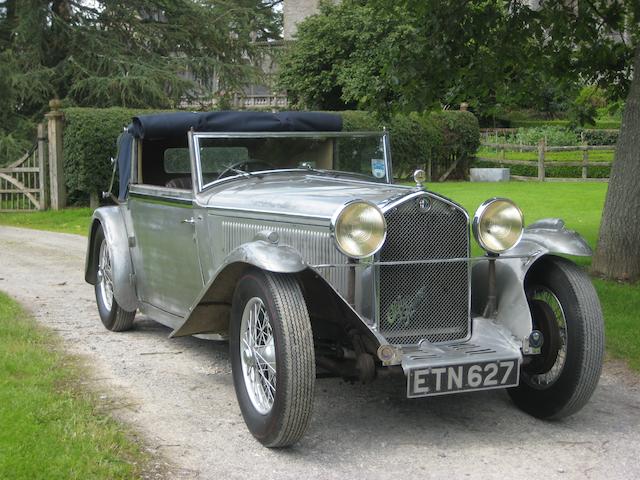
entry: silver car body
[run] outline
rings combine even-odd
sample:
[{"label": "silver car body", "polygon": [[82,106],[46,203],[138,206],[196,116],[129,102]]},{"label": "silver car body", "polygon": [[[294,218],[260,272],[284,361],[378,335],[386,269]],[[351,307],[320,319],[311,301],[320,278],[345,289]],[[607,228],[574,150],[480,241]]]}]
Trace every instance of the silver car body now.
[{"label": "silver car body", "polygon": [[[391,158],[388,133],[379,132],[384,151],[386,184],[351,175],[336,176],[306,168],[276,170],[259,175],[238,175],[205,185],[197,143],[207,138],[232,138],[306,135],[293,132],[241,133],[188,133],[193,188],[189,190],[138,183],[142,140],[136,139],[132,145],[131,187],[127,198],[118,205],[98,208],[93,215],[86,266],[86,281],[96,283],[93,240],[97,227],[102,226],[110,248],[115,282],[114,296],[119,305],[130,311],[137,309],[171,328],[173,336],[204,334],[220,339],[227,335],[231,300],[236,280],[248,265],[273,272],[296,274],[324,296],[339,304],[343,317],[337,320],[360,332],[375,349],[389,344],[393,355],[379,359],[384,366],[401,365],[406,373],[415,368],[461,363],[470,357],[496,361],[529,353],[528,339],[533,327],[524,287],[528,270],[541,257],[551,254],[587,256],[592,252],[584,240],[558,219],[541,220],[527,227],[518,246],[496,259],[498,309],[493,319],[481,316],[487,296],[487,257],[470,257],[469,214],[457,204],[426,189],[391,184]],[[387,217],[388,237],[384,248],[372,257],[353,262],[336,248],[332,230],[332,218],[346,203],[360,199],[377,205]],[[313,135],[332,137],[354,134],[317,132]],[[418,258],[412,258],[411,251],[421,252]]]}]

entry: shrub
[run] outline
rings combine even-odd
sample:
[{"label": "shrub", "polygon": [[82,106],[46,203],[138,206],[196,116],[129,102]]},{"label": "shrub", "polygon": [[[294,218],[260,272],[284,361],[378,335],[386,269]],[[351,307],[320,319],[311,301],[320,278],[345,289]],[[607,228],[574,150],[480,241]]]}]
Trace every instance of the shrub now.
[{"label": "shrub", "polygon": [[111,176],[113,167],[109,159],[116,156],[116,142],[119,135],[130,122],[132,117],[145,111],[120,108],[95,109],[89,108],[68,108],[64,110],[65,120],[63,150],[64,148],[64,166],[67,188],[72,198],[77,197],[81,198],[78,192],[86,194],[99,192],[107,189]]},{"label": "shrub", "polygon": [[615,145],[617,142],[619,134],[619,130],[605,130],[587,129],[582,130],[578,130],[578,136],[584,138],[585,142],[590,145]]},{"label": "shrub", "polygon": [[567,113],[570,123],[573,127],[588,125],[595,125],[598,114],[598,108],[604,108],[607,104],[607,100],[605,96],[605,92],[600,88],[594,85],[590,85],[582,88],[577,97],[570,106]]},{"label": "shrub", "polygon": [[578,137],[575,132],[562,127],[550,126],[543,127],[519,129],[517,133],[513,137],[513,144],[534,145],[538,144],[541,139],[546,139],[547,145],[552,146],[570,146],[578,144]]}]

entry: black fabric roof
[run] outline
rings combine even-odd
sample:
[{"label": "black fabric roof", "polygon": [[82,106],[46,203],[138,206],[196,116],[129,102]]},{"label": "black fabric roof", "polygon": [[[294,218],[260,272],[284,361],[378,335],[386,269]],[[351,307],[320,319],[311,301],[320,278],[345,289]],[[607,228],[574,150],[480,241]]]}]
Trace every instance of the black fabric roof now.
[{"label": "black fabric roof", "polygon": [[183,136],[192,128],[199,132],[270,132],[293,131],[342,131],[342,118],[338,115],[319,112],[281,112],[275,113],[243,111],[219,111],[217,112],[176,112],[136,116],[128,129],[129,133],[135,137],[143,139],[150,139]]},{"label": "black fabric roof", "polygon": [[122,201],[125,199],[131,175],[131,159],[133,136],[127,132],[123,132],[118,138],[117,143],[117,157],[119,180],[119,200]]}]

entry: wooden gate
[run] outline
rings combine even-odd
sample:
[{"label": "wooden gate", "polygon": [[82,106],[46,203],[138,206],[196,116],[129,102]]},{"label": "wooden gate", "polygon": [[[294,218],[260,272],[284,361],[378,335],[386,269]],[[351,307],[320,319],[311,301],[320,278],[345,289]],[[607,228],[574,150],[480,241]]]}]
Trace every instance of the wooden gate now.
[{"label": "wooden gate", "polygon": [[0,169],[0,212],[30,211],[47,209],[48,200],[47,195],[46,154],[47,150],[46,141],[46,135],[44,125],[38,125],[38,141],[18,160]]}]

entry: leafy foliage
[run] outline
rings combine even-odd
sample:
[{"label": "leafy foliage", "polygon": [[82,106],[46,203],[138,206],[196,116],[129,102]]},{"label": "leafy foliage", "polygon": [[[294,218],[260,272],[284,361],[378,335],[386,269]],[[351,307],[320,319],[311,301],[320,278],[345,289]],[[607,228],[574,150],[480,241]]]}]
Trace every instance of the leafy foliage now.
[{"label": "leafy foliage", "polygon": [[529,33],[528,17],[518,15],[524,7],[518,2],[487,0],[476,2],[461,2],[453,0],[427,0],[422,2],[377,0],[346,0],[336,4],[328,2],[321,7],[320,14],[310,17],[299,25],[297,39],[284,56],[281,67],[280,83],[298,104],[309,108],[346,108],[356,106],[388,117],[392,112],[430,109],[437,105],[470,101],[477,111],[489,112],[504,98],[517,102],[521,96],[531,97],[531,92],[540,92],[540,84],[559,85],[558,80],[545,77],[543,82],[540,74],[522,74],[530,63],[540,64],[536,49],[543,37]]},{"label": "leafy foliage", "polygon": [[[30,120],[40,117],[45,110],[49,100],[55,97],[65,100],[66,105],[101,107],[116,106],[134,108],[175,108],[184,102],[192,103],[204,96],[206,101],[211,101],[210,92],[220,89],[226,97],[239,90],[260,74],[250,61],[261,55],[253,40],[268,40],[278,36],[281,16],[272,9],[272,0],[142,0],[134,2],[122,0],[97,0],[90,2],[71,0],[3,0],[0,6],[0,138],[11,133],[14,138],[27,138],[33,135],[34,127]],[[16,150],[8,140],[0,141],[7,155]]]},{"label": "leafy foliage", "polygon": [[581,93],[582,86],[592,84],[602,85],[609,99],[625,98],[629,83],[633,50],[640,35],[639,2],[630,0],[598,0],[574,2],[529,2],[498,0],[463,2],[455,0],[426,0],[419,2],[407,0],[345,0],[339,3],[325,2],[319,14],[308,18],[298,26],[298,37],[285,54],[281,65],[280,84],[298,105],[307,108],[362,108],[389,117],[396,111],[416,111],[468,101],[479,117],[490,118],[507,107],[534,108],[549,118],[570,108],[575,125],[589,123],[594,119],[592,102]]},{"label": "leafy foliage", "polygon": [[578,138],[575,132],[566,128],[555,126],[545,126],[543,127],[525,128],[519,129],[513,139],[512,143],[526,145],[534,145],[539,144],[540,140],[545,139],[548,146],[570,146],[578,144]]},{"label": "leafy foliage", "polygon": [[68,108],[64,110],[65,120],[64,149],[64,168],[68,190],[72,192],[77,191],[86,193],[99,192],[107,189],[112,173],[112,165],[109,158],[116,156],[116,142],[119,135],[130,122],[133,116],[143,113],[152,113],[148,111],[144,111],[114,107],[106,109]]},{"label": "leafy foliage", "polygon": [[619,130],[600,130],[586,129],[582,130],[578,129],[577,132],[584,140],[587,144],[592,145],[616,145],[619,135]]}]

